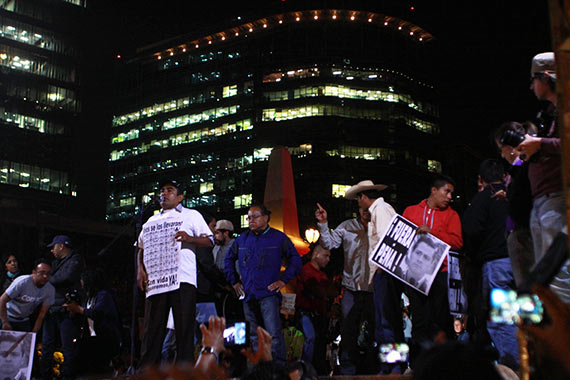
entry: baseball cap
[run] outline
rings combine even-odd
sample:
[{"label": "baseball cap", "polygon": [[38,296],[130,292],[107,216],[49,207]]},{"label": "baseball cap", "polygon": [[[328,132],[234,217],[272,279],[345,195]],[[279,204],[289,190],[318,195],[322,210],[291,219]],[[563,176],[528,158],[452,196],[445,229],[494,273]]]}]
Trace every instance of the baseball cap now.
[{"label": "baseball cap", "polygon": [[536,74],[546,74],[555,79],[556,79],[556,73],[555,56],[553,52],[546,52],[535,55],[533,58],[531,65],[531,78]]},{"label": "baseball cap", "polygon": [[46,246],[49,248],[50,248],[54,246],[56,244],[63,244],[69,247],[72,247],[71,239],[68,236],[64,235],[56,235],[53,239],[51,243]]},{"label": "baseball cap", "polygon": [[232,232],[234,231],[234,228],[232,222],[228,220],[218,220],[215,226],[215,229],[218,230],[226,230]]}]

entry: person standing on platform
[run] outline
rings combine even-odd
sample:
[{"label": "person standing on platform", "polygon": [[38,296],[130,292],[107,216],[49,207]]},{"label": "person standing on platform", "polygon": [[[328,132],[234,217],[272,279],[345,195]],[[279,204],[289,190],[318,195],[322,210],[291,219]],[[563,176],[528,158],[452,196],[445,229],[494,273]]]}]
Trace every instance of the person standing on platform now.
[{"label": "person standing on platform", "polygon": [[[274,360],[279,364],[285,365],[286,355],[280,317],[281,289],[299,273],[302,265],[301,258],[287,235],[269,226],[271,212],[263,205],[255,205],[250,207],[248,214],[249,229],[238,237],[226,255],[224,270],[228,281],[234,288],[237,294],[245,299],[243,304],[245,317],[249,323],[251,334],[255,341],[257,327],[262,325],[268,331],[272,338],[272,350]],[[287,262],[285,270],[281,273],[282,263],[285,258]],[[241,275],[241,281],[236,270],[237,261]]]},{"label": "person standing on platform", "polygon": [[[147,293],[145,304],[144,322],[141,353],[141,367],[160,364],[162,344],[164,340],[169,311],[172,307],[175,328],[176,344],[176,362],[194,362],[194,332],[196,309],[197,261],[195,252],[198,247],[212,247],[212,232],[199,212],[183,207],[184,194],[181,183],[176,180],[165,180],[160,185],[161,210],[144,224],[137,244],[139,248],[137,281],[139,288]],[[168,277],[168,286],[161,287],[156,285],[161,281]],[[168,273],[168,276],[161,276],[161,273]]]}]

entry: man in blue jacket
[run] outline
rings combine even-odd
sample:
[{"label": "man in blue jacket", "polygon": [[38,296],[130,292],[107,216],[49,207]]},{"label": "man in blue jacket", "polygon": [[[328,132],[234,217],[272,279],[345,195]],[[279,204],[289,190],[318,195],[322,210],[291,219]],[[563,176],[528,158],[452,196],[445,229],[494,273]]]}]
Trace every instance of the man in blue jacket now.
[{"label": "man in blue jacket", "polygon": [[[284,339],[281,331],[280,310],[281,295],[280,290],[299,273],[302,265],[300,256],[290,240],[285,234],[269,226],[270,212],[264,205],[255,205],[249,208],[247,219],[249,223],[249,230],[241,234],[236,240],[226,256],[224,270],[228,282],[232,284],[237,294],[244,299],[244,312],[246,319],[249,323],[252,336],[256,333],[257,326],[262,325],[272,335],[272,354],[275,361],[284,365],[286,357]],[[281,268],[284,257],[287,262],[285,271],[281,274]],[[237,260],[241,278],[234,267]]]}]

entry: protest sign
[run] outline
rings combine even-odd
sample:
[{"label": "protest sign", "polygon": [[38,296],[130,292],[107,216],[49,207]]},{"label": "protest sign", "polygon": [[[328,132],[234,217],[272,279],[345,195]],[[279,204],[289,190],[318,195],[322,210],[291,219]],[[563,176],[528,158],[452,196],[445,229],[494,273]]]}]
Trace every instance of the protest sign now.
[{"label": "protest sign", "polygon": [[399,215],[394,215],[384,235],[374,250],[369,262],[378,266],[390,274],[424,294],[428,294],[434,279],[450,247],[445,243],[430,234],[415,234],[418,226]]},{"label": "protest sign", "polygon": [[148,281],[146,297],[153,295],[175,290],[179,288],[178,274],[180,255],[181,243],[175,240],[175,235],[181,228],[183,221],[177,218],[162,218],[155,220],[150,220],[143,225],[142,236],[144,251],[144,263],[148,276]]},{"label": "protest sign", "polygon": [[463,283],[460,271],[460,265],[463,255],[449,250],[448,259],[448,282],[449,286],[448,291],[449,304],[450,308],[450,313],[457,316],[463,315],[467,313],[467,298],[464,290]]},{"label": "protest sign", "polygon": [[36,333],[20,332],[16,331],[0,330],[0,370],[2,379],[17,380],[27,380],[31,379],[31,375],[34,353]]}]

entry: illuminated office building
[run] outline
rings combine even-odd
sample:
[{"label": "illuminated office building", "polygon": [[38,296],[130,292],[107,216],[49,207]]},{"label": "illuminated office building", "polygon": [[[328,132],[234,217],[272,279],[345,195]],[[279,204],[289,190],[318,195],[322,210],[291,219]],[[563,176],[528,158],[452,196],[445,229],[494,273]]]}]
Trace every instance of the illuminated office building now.
[{"label": "illuminated office building", "polygon": [[80,164],[75,160],[80,130],[87,128],[80,119],[83,111],[81,68],[81,32],[85,15],[85,0],[2,0],[0,5],[0,129],[2,136],[0,143],[0,234],[2,242],[13,251],[30,256],[29,260],[38,255],[41,248],[45,248],[44,242],[55,234],[64,232],[73,236],[74,232],[97,233],[98,227],[90,226],[84,220],[92,209],[87,205],[82,205],[76,179]]},{"label": "illuminated office building", "polygon": [[355,212],[356,203],[341,198],[347,186],[367,178],[391,186],[386,198],[400,211],[406,205],[417,202],[427,191],[421,185],[432,171],[442,171],[442,153],[438,146],[440,139],[438,96],[434,83],[432,57],[436,48],[433,36],[418,26],[388,15],[359,11],[327,9],[284,13],[251,20],[240,20],[224,29],[182,36],[144,48],[122,64],[117,75],[119,94],[113,119],[110,153],[110,190],[107,208],[107,220],[118,221],[132,216],[147,197],[156,193],[159,181],[166,177],[178,178],[186,184],[187,193],[186,204],[231,220],[238,226],[245,226],[245,215],[250,204],[263,201],[267,161],[272,148],[285,145],[291,151],[301,229],[314,220],[315,203],[319,202],[329,209],[331,223],[336,223]]}]

